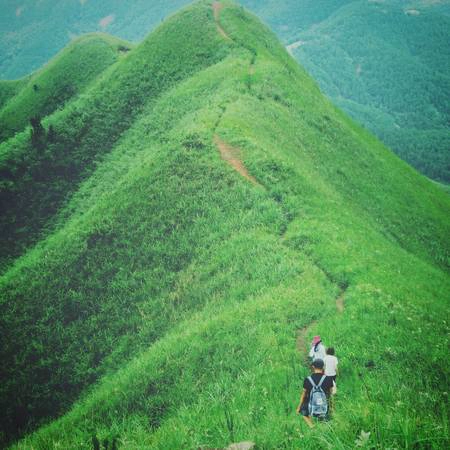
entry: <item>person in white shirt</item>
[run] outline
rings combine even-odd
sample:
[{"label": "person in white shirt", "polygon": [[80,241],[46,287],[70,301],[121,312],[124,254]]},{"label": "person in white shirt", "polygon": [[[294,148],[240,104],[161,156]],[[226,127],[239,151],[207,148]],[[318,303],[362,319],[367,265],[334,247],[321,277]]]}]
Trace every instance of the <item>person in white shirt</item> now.
[{"label": "person in white shirt", "polygon": [[325,348],[323,344],[320,336],[314,336],[314,337],[311,344],[311,349],[309,353],[309,357],[311,358],[311,362],[314,362],[316,359],[320,359],[324,360],[326,355],[325,350]]},{"label": "person in white shirt", "polygon": [[335,355],[335,351],[333,347],[330,347],[326,349],[326,356],[322,359],[324,359],[325,369],[325,375],[331,377],[333,380],[334,384],[336,384],[336,377],[338,373],[338,360],[336,356],[333,355]]},{"label": "person in white shirt", "polygon": [[[335,349],[332,347],[328,347],[326,350],[326,355],[324,359],[324,374],[328,377],[332,379],[332,387],[330,391],[331,396],[335,396],[337,392],[336,382],[336,378],[338,374],[338,360],[335,354]],[[334,400],[330,397],[329,401],[330,415],[334,412]]]}]

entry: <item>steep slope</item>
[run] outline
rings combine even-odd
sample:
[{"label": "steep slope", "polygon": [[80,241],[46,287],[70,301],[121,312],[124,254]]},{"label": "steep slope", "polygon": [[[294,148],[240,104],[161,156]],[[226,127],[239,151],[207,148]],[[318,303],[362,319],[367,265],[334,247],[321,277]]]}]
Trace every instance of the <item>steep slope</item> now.
[{"label": "steep slope", "polygon": [[120,55],[126,53],[130,48],[130,44],[114,37],[103,34],[91,34],[75,40],[55,57],[42,69],[28,78],[27,83],[5,103],[0,111],[0,141],[3,141],[22,130],[29,124],[30,118],[37,117],[43,118],[61,107],[72,98],[80,94],[92,80],[119,59]]},{"label": "steep slope", "polygon": [[[50,117],[43,125],[53,126],[55,131],[51,141],[46,134],[38,148],[34,148],[28,132],[23,132],[3,144],[2,167],[3,178],[2,201],[2,231],[1,235],[3,247],[13,255],[19,245],[23,246],[37,239],[44,227],[57,227],[57,221],[54,217],[66,198],[75,191],[80,180],[87,178],[104,155],[110,151],[146,105],[151,110],[156,100],[164,91],[178,82],[224,57],[226,53],[225,45],[217,34],[214,23],[203,24],[210,7],[205,7],[187,11],[175,21],[168,21],[147,40],[103,76],[81,97]],[[35,383],[38,391],[29,398],[30,392],[26,387],[24,398],[19,404],[30,405],[32,416],[45,416],[69,403],[73,397],[96,373],[95,368],[90,375],[83,370],[79,380],[73,379],[63,370],[57,378],[60,386],[67,385],[66,389],[43,399],[41,391],[48,389],[39,381]],[[12,397],[24,378],[40,376],[33,364],[25,363],[21,377],[12,366],[2,369],[6,372],[2,379],[8,378],[13,387],[3,384],[2,390],[8,391]],[[23,336],[15,336],[16,327],[9,327],[2,334],[5,352],[12,356],[18,347],[22,346],[29,330],[25,327]],[[9,410],[15,408],[13,398],[2,396],[2,405]],[[12,412],[19,422],[19,427],[29,420],[19,407],[19,413]],[[71,360],[73,349],[67,351],[71,358],[57,363],[77,368]],[[6,289],[0,298],[10,301],[16,295]],[[37,316],[28,316],[25,312],[16,319],[34,322]],[[66,337],[74,336],[70,329],[70,320],[64,324]],[[37,299],[42,293],[37,285],[30,286]],[[89,247],[97,248],[97,238],[94,232]],[[109,335],[122,335],[122,325],[115,323],[120,328]],[[50,294],[51,288],[45,282],[41,287]],[[91,366],[91,357],[80,356]],[[49,380],[51,389],[56,389],[55,380]],[[35,354],[34,346],[28,346],[30,355]],[[52,368],[46,368],[43,377],[47,377]],[[64,350],[57,359],[68,357]],[[75,306],[74,320],[78,314],[78,306]],[[144,266],[148,265],[148,254],[145,258]],[[87,336],[96,330],[81,333]],[[110,351],[112,342],[105,343]],[[67,347],[73,345],[63,339]],[[57,290],[67,290],[61,285]],[[64,214],[59,220],[63,223]],[[96,357],[102,359],[103,354]]]},{"label": "steep slope", "polygon": [[290,38],[292,52],[319,83],[321,87],[336,105],[342,108],[379,137],[403,159],[431,178],[450,183],[449,158],[450,135],[448,125],[450,117],[449,103],[450,95],[450,47],[449,43],[450,17],[422,5],[405,6],[404,2],[366,2],[356,1],[342,7],[325,21]]},{"label": "steep slope", "polygon": [[10,98],[15,96],[25,85],[29,77],[24,78],[19,80],[0,80],[0,108],[3,108],[4,106]]},{"label": "steep slope", "polygon": [[[393,155],[381,143],[330,104],[269,31],[244,10],[225,0],[214,7],[205,0],[171,18],[127,57],[107,83],[126,80],[115,93],[123,92],[124,98],[138,94],[123,87],[139,85],[143,66],[152,80],[171,74],[171,82],[153,87],[151,101],[143,102],[98,163],[61,211],[57,229],[13,265],[0,279],[0,306],[2,378],[8,381],[1,386],[2,427],[6,441],[67,410],[75,399],[81,398],[65,416],[18,443],[17,448],[81,448],[91,446],[92,436],[110,443],[115,439],[122,448],[175,448],[226,447],[231,441],[252,439],[262,448],[353,448],[360,431],[371,431],[370,444],[379,447],[438,446],[446,441],[441,373],[435,370],[444,351],[448,324],[442,319],[448,306],[449,199],[446,194]],[[300,431],[299,419],[294,413],[300,380],[307,372],[296,350],[296,332],[301,329],[307,338],[318,333],[337,347],[341,363],[340,397],[329,433]],[[92,90],[92,101],[78,105],[94,118],[105,113],[95,94],[105,83]],[[113,132],[117,124],[111,115],[95,123]],[[345,311],[336,315],[335,299],[344,299]],[[85,141],[79,148],[89,152],[98,141]]]},{"label": "steep slope", "polygon": [[[3,249],[3,267],[6,267],[11,258],[19,255],[41,235],[54,227],[54,217],[63,203],[78,186],[79,181],[89,176],[98,161],[108,152],[130,125],[146,103],[151,102],[170,86],[221,57],[220,46],[214,46],[214,38],[209,46],[204,44],[202,52],[197,53],[191,48],[204,40],[204,30],[197,28],[186,31],[184,45],[180,47],[178,38],[172,35],[172,29],[168,25],[154,34],[153,39],[144,43],[112,67],[81,96],[62,110],[56,112],[43,121],[43,125],[31,134],[28,129],[0,145],[0,172],[2,176],[0,195],[0,207],[5,212],[0,219],[0,242]],[[170,59],[167,52],[172,52]]]}]

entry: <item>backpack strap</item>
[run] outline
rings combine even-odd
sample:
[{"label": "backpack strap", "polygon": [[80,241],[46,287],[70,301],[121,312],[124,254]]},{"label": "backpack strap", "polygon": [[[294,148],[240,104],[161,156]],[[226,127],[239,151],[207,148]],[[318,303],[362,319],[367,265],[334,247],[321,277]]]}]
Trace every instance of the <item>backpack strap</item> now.
[{"label": "backpack strap", "polygon": [[320,381],[317,386],[317,387],[321,388],[322,385],[326,377],[326,375],[323,375]]},{"label": "backpack strap", "polygon": [[309,380],[312,386],[312,388],[316,388],[318,387],[313,380],[311,376],[310,375],[307,379]]}]

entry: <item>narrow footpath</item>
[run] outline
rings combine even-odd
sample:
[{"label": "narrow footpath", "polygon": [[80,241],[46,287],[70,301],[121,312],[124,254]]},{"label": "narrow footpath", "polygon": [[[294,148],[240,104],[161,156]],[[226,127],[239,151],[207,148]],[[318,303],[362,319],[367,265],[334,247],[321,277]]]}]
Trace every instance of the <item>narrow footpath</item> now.
[{"label": "narrow footpath", "polygon": [[[241,153],[240,149],[232,146],[224,141],[216,134],[214,136],[214,143],[219,151],[221,158],[225,161],[242,176],[255,185],[263,187],[248,171],[241,158]],[[218,1],[214,1],[212,4],[213,13],[218,33],[226,39],[232,41],[231,37],[226,33],[220,23],[220,14],[224,7],[224,5]],[[253,57],[250,62],[248,72],[251,77],[254,73],[255,58]],[[220,122],[221,118],[225,111],[223,110],[216,124],[215,128],[217,128]]]},{"label": "narrow footpath", "polygon": [[214,142],[220,153],[222,159],[234,168],[237,172],[248,180],[255,185],[261,186],[255,178],[250,174],[240,158],[240,150],[226,143],[222,140],[216,135],[214,137]]},{"label": "narrow footpath", "polygon": [[224,6],[224,5],[217,1],[216,1],[212,3],[213,13],[214,13],[214,17],[219,34],[223,36],[226,40],[231,40],[230,36],[228,35],[222,27],[220,23],[220,13]]},{"label": "narrow footpath", "polygon": [[[308,367],[310,364],[308,358],[310,347],[310,343],[307,339],[311,329],[317,325],[318,321],[316,320],[302,328],[297,330],[297,335],[296,346],[301,358],[302,363]],[[341,290],[335,301],[336,306],[336,310],[338,314],[342,314],[345,310],[345,298],[346,288]]]}]

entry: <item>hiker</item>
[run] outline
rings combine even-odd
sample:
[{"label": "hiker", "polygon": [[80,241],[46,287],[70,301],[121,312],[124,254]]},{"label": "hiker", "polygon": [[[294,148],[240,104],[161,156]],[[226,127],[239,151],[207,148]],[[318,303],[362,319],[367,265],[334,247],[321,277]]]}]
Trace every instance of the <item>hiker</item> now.
[{"label": "hiker", "polygon": [[331,396],[329,400],[329,414],[333,413],[334,409],[334,397],[337,393],[336,378],[338,374],[338,359],[335,355],[335,351],[334,347],[328,347],[326,350],[326,355],[324,359],[324,374],[333,380],[333,385],[331,389]]},{"label": "hiker", "polygon": [[312,428],[314,425],[312,417],[322,420],[326,419],[328,416],[328,399],[333,383],[332,378],[328,377],[324,374],[324,363],[322,359],[317,359],[312,362],[312,367],[313,373],[303,381],[303,390],[300,398],[300,402],[296,411],[301,414],[308,426]]},{"label": "hiker", "polygon": [[336,385],[336,379],[338,372],[338,360],[336,356],[335,355],[335,349],[332,347],[328,347],[326,350],[326,355],[324,358],[325,371],[324,372],[327,376],[333,379],[334,385]]},{"label": "hiker", "polygon": [[309,356],[312,362],[317,359],[325,360],[324,359],[326,355],[325,350],[325,349],[320,336],[314,336],[314,337],[311,344],[311,349],[309,353]]}]

